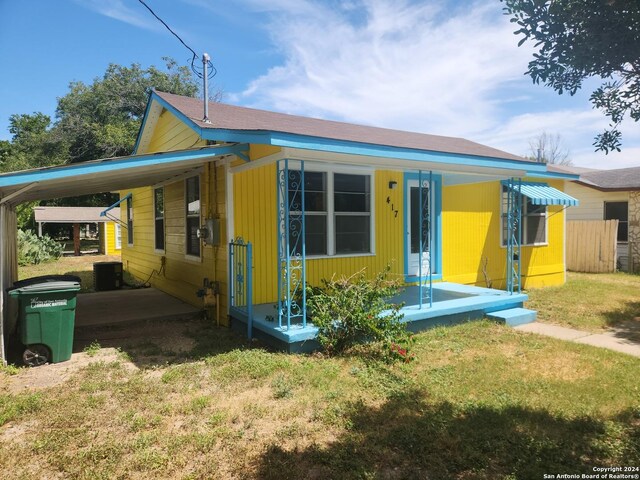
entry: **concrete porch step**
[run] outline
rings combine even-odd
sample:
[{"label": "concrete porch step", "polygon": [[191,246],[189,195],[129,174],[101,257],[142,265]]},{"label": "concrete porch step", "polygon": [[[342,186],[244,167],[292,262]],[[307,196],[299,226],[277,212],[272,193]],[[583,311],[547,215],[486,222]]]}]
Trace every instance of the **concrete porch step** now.
[{"label": "concrete porch step", "polygon": [[509,309],[487,313],[486,314],[487,317],[494,320],[505,323],[510,326],[515,326],[533,322],[536,320],[537,312],[535,311],[523,308],[513,308]]}]

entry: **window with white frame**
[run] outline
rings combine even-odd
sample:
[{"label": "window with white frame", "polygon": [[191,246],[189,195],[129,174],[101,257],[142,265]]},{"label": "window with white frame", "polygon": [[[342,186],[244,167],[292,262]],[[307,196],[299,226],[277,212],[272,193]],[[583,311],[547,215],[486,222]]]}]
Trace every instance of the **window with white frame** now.
[{"label": "window with white frame", "polygon": [[[305,169],[304,176],[305,198],[305,253],[310,256],[325,255],[347,255],[372,253],[373,222],[372,217],[372,173],[364,173],[315,171]],[[292,170],[289,177],[289,205],[297,209],[289,211],[292,216],[301,215],[299,193],[294,185],[300,182],[300,171]],[[300,253],[301,247],[300,242],[295,243],[294,233],[290,231],[290,245],[297,245],[296,253]]]},{"label": "window with white frame", "polygon": [[114,225],[115,231],[115,249],[117,250],[121,250],[121,244],[122,246],[121,239],[121,227],[120,223],[116,222]]},{"label": "window with white frame", "polygon": [[[539,245],[547,243],[547,208],[543,205],[534,205],[531,199],[522,194],[522,224],[516,228],[522,227],[522,245]],[[501,214],[502,222],[502,245],[506,246],[508,237],[507,220],[508,198],[507,186],[502,185],[502,210]],[[515,233],[516,239],[519,234],[517,229]]]},{"label": "window with white frame", "polygon": [[200,256],[200,239],[198,236],[198,230],[200,226],[200,177],[196,176],[185,179],[185,200],[186,230],[186,254],[192,256]]},{"label": "window with white frame", "polygon": [[165,239],[164,216],[164,188],[162,187],[154,189],[154,216],[155,238],[155,249],[164,251],[165,247]]},{"label": "window with white frame", "polygon": [[134,238],[133,233],[133,213],[132,196],[128,196],[126,201],[127,221],[127,241],[128,245],[133,245]]}]

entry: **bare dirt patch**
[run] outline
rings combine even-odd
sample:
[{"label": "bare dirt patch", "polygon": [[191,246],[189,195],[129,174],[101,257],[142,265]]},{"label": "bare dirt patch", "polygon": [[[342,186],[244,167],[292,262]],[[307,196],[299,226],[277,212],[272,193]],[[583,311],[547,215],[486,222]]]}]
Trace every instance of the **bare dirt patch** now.
[{"label": "bare dirt patch", "polygon": [[[9,376],[4,375],[4,380],[0,385],[0,392],[5,393],[19,393],[27,391],[31,391],[40,390],[60,385],[67,381],[75,374],[85,367],[94,362],[109,362],[118,361],[121,357],[120,353],[114,348],[103,348],[93,355],[83,352],[75,353],[69,361],[32,368],[24,367],[18,374]],[[124,362],[127,368],[134,370],[137,368],[132,362]]]}]

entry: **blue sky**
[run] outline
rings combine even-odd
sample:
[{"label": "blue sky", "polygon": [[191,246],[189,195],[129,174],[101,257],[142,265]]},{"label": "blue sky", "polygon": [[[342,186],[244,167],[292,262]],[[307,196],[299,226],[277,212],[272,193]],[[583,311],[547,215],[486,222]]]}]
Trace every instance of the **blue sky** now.
[{"label": "blue sky", "polygon": [[[587,102],[593,81],[574,97],[558,95],[523,75],[532,51],[528,46],[518,48],[513,26],[502,14],[499,1],[324,0],[147,0],[148,4],[198,52],[208,51],[218,71],[214,86],[224,91],[224,102],[285,112],[400,129],[463,137],[519,154],[528,154],[530,140],[542,131],[561,134],[575,165],[598,168],[615,168],[640,165],[640,125],[626,121],[622,153],[605,154],[593,152],[593,138],[606,124],[606,119]],[[66,94],[70,80],[89,82],[104,73],[108,63],[160,65],[165,55],[187,65],[190,53],[135,0],[0,0],[0,139],[9,139],[8,118],[11,114],[39,111],[54,116],[57,97]]]}]

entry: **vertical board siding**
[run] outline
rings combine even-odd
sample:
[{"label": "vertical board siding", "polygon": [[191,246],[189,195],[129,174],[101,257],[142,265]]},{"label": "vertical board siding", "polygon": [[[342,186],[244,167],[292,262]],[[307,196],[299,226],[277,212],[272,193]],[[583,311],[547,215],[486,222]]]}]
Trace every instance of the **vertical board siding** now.
[{"label": "vertical board siding", "polygon": [[[234,189],[233,194],[235,235],[252,242],[254,254],[254,303],[274,302],[277,298],[277,280],[278,276],[277,257],[276,166],[272,164],[234,175]],[[319,285],[323,278],[327,279],[336,274],[350,275],[364,268],[369,277],[385,269],[387,264],[391,264],[392,274],[403,277],[403,219],[401,210],[403,194],[402,183],[402,172],[378,171],[374,174],[373,190],[374,194],[375,254],[363,256],[311,258],[307,260],[307,281],[313,285]],[[398,188],[391,190],[387,187],[392,180],[397,182]],[[392,204],[399,212],[396,218],[391,208]]]},{"label": "vertical board siding", "polygon": [[[501,246],[501,182],[494,181],[475,184],[448,186],[443,187],[443,280],[457,283],[486,285],[483,267],[486,258],[487,263],[486,270],[493,288],[506,288],[506,249]],[[564,283],[564,262],[563,258],[564,232],[564,212],[560,206],[549,206],[547,210],[547,245],[529,246],[522,246],[522,272],[523,288],[528,288],[560,284]],[[562,190],[562,182],[548,182],[554,187]]]},{"label": "vertical board siding", "polygon": [[[225,195],[225,168],[211,163],[205,165],[201,178],[201,218],[203,223],[206,217],[218,215],[222,228],[221,235],[222,243],[220,247],[202,246],[200,259],[185,257],[185,226],[184,179],[164,186],[165,206],[165,252],[155,250],[155,224],[152,187],[146,187],[120,192],[122,196],[132,192],[134,214],[134,246],[127,245],[126,229],[122,228],[122,257],[125,270],[141,281],[149,280],[151,285],[195,306],[203,306],[203,301],[195,294],[202,286],[205,278],[219,281],[221,293],[221,324],[226,325],[226,293],[227,289],[225,231],[226,216]],[[160,117],[149,146],[144,153],[180,150],[206,145],[206,143],[168,111],[164,111]],[[121,205],[121,218],[126,222],[126,204]],[[167,258],[163,276],[158,274],[162,266],[162,257]]]},{"label": "vertical board siding", "polygon": [[616,272],[616,259],[618,220],[589,220],[585,221],[576,220],[567,222],[567,269],[571,271],[593,273]]},{"label": "vertical board siding", "polygon": [[[494,288],[506,288],[506,249],[501,246],[501,185],[499,181],[443,187],[442,209],[443,281],[486,286],[483,270],[484,260],[488,258],[486,271]],[[234,213],[235,235],[254,244],[254,303],[274,302],[277,297],[276,165],[269,165],[234,175]],[[365,268],[369,276],[383,270],[388,263],[392,265],[392,274],[402,276],[404,249],[402,172],[378,171],[374,174],[375,196],[375,255],[364,256],[311,258],[307,260],[307,281],[314,286],[335,275],[349,275]],[[564,280],[564,212],[561,206],[550,206],[547,210],[547,245],[522,247],[522,266],[523,288],[562,284]],[[390,191],[387,183],[392,180],[398,181],[398,188]],[[548,182],[562,190],[562,182]],[[391,205],[400,212],[395,217]]]},{"label": "vertical board siding", "polygon": [[120,249],[116,249],[116,241],[115,237],[116,235],[115,226],[115,222],[106,222],[102,224],[104,230],[101,230],[101,235],[104,233],[106,240],[104,244],[106,246],[104,254],[108,255],[116,255],[120,253]]}]

